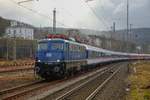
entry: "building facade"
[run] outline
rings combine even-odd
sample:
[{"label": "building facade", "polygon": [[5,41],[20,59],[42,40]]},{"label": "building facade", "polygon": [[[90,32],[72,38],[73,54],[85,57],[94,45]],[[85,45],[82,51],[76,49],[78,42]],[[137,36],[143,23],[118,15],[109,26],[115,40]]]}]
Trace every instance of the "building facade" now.
[{"label": "building facade", "polygon": [[10,27],[8,27],[5,29],[6,37],[15,38],[13,37],[17,38],[30,39],[32,39],[30,40],[34,39],[34,28],[30,25],[22,23],[15,21],[11,21],[11,23]]}]

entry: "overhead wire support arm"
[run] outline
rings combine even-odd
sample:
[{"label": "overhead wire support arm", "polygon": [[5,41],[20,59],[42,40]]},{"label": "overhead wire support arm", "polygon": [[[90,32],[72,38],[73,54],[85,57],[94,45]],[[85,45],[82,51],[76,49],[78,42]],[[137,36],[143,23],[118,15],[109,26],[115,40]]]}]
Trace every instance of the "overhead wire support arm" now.
[{"label": "overhead wire support arm", "polygon": [[[27,3],[25,2],[35,1],[33,0],[26,0],[18,2],[18,4]],[[37,1],[38,1],[39,0],[37,0]]]}]

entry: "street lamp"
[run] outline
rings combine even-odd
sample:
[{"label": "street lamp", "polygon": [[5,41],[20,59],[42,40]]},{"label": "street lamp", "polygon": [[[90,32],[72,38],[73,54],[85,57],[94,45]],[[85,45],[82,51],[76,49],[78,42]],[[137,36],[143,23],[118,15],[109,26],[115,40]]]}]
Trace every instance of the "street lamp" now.
[{"label": "street lamp", "polygon": [[[28,2],[35,1],[33,0],[26,0],[18,2],[18,4],[20,4]],[[36,0],[36,1],[40,1],[38,0]]]}]

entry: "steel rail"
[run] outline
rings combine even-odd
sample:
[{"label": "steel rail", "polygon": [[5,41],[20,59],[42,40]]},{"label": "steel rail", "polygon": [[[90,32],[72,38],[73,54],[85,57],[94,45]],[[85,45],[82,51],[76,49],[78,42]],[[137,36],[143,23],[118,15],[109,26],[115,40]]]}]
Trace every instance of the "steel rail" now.
[{"label": "steel rail", "polygon": [[103,83],[99,85],[97,89],[88,96],[85,100],[92,100],[101,89],[102,91],[102,89],[114,76],[118,73],[121,68],[120,66],[111,76],[106,79]]},{"label": "steel rail", "polygon": [[[27,89],[24,90],[21,90],[20,92],[17,92],[17,93],[14,92],[14,93],[11,93],[10,95],[8,94],[8,96],[4,96],[2,99],[4,100],[11,100],[18,97],[20,97],[32,92],[34,92],[35,90],[40,90],[41,88],[47,87],[51,85],[56,84],[56,82],[60,82],[64,80],[56,80],[56,81],[53,81],[49,83],[42,83],[42,84],[40,84],[34,87],[34,85],[36,85],[36,84],[34,84],[30,86],[30,85],[26,87]],[[31,86],[33,86],[32,88]],[[38,84],[38,83],[37,83]],[[28,89],[29,88],[29,89]]]},{"label": "steel rail", "polygon": [[37,84],[43,82],[43,80],[39,80],[41,81],[37,81],[25,84],[18,86],[6,89],[0,91],[0,95],[1,95],[12,92],[13,91],[17,90],[21,88],[26,87]]},{"label": "steel rail", "polygon": [[[100,72],[97,72],[101,74],[99,74],[91,78],[78,86],[72,89],[59,97],[54,100],[63,100],[72,94],[76,91],[83,87],[84,86],[88,83],[94,80],[98,77],[99,77],[105,73],[106,72],[111,71],[109,70],[113,69],[114,66],[110,68],[106,68],[106,69],[101,71],[101,73]],[[94,75],[95,75],[95,74],[94,73]]]}]

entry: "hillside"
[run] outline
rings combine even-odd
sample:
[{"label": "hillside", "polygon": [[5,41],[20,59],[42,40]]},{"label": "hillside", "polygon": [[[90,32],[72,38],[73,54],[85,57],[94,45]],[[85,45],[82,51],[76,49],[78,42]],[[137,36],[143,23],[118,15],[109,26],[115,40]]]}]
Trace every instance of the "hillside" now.
[{"label": "hillside", "polygon": [[[130,41],[134,42],[138,44],[145,44],[150,43],[150,28],[134,28],[136,29],[132,29],[128,36],[128,41]],[[125,37],[126,35],[126,30],[121,30],[116,32],[119,34],[121,34],[122,39],[124,35]]]},{"label": "hillside", "polygon": [[[139,45],[147,44],[150,43],[150,28],[135,28],[137,29],[132,29],[128,36],[129,37],[128,40],[127,39],[126,30],[118,30],[114,33],[110,31],[100,31],[85,29],[76,29],[80,31],[80,33],[88,35],[106,36],[104,37],[108,38],[112,38],[116,40],[121,40],[129,41],[135,43]],[[50,33],[54,33],[52,31],[52,27],[44,27],[38,28],[40,27],[35,27],[34,30],[34,35],[35,39],[45,38],[46,34]],[[4,35],[5,31],[5,28],[10,25],[10,20],[5,19],[1,17],[0,18],[0,36]],[[63,34],[67,32],[67,30],[72,29],[70,28],[66,28],[58,27],[57,29],[57,33]]]},{"label": "hillside", "polygon": [[150,45],[147,43],[150,43],[150,28],[134,28],[136,29],[132,29],[129,33],[128,36],[128,40],[127,39],[127,34],[126,30],[117,30],[115,33],[110,31],[106,31],[100,32],[104,35],[106,36],[104,37],[110,38],[114,38],[112,39],[118,40],[129,41],[133,43],[135,43],[139,45],[147,44]]}]

